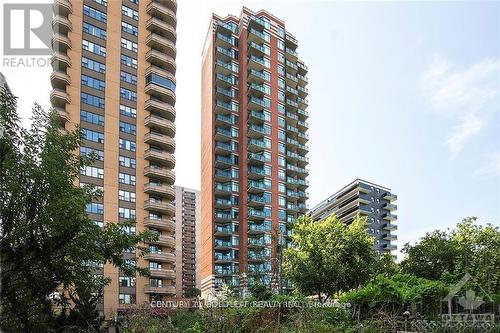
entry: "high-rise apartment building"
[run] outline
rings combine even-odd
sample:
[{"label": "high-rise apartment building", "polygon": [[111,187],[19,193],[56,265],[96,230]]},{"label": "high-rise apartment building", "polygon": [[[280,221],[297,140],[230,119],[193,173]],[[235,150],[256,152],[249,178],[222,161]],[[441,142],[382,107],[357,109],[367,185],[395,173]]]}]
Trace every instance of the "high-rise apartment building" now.
[{"label": "high-rise apartment building", "polygon": [[239,17],[230,15],[223,18],[213,14],[203,52],[202,73],[202,135],[201,208],[202,212],[201,281],[203,295],[209,295],[223,284],[238,287],[244,291],[248,285],[257,280],[272,286],[279,263],[277,252],[279,242],[286,246],[283,239],[288,233],[286,222],[292,222],[300,215],[306,212],[308,163],[307,130],[307,68],[299,58],[296,50],[298,45],[296,38],[286,30],[285,23],[265,10],[254,12],[244,7]]},{"label": "high-rise apartment building", "polygon": [[137,261],[134,248],[124,255],[131,263],[151,268],[151,277],[126,277],[114,266],[95,263],[97,273],[112,278],[111,284],[106,287],[100,310],[107,315],[133,304],[139,304],[175,295],[174,217],[175,209],[172,203],[175,196],[172,186],[174,182],[175,114],[176,0],[86,0],[80,1],[54,0],[53,64],[51,103],[60,116],[62,126],[70,130],[80,124],[83,135],[81,154],[97,153],[98,159],[93,165],[82,170],[79,179],[80,185],[93,184],[103,190],[103,195],[87,206],[88,215],[99,225],[131,219],[136,219],[136,225],[126,231],[133,233],[148,229],[158,232],[160,240],[150,245],[151,253]]},{"label": "high-rise apartment building", "polygon": [[398,248],[390,242],[397,240],[397,236],[391,232],[397,230],[397,226],[395,222],[398,216],[393,213],[398,207],[393,203],[397,199],[397,195],[392,193],[390,189],[361,179],[356,179],[313,208],[310,213],[311,217],[315,220],[322,220],[333,214],[342,222],[347,224],[351,223],[356,215],[359,214],[367,218],[369,234],[375,238],[375,249],[380,256],[385,251],[389,252]]},{"label": "high-rise apartment building", "polygon": [[175,204],[176,208],[175,221],[176,228],[175,232],[176,238],[176,297],[186,297],[186,293],[191,289],[196,288],[200,289],[199,271],[200,261],[200,191],[178,186],[174,186],[175,194]]}]

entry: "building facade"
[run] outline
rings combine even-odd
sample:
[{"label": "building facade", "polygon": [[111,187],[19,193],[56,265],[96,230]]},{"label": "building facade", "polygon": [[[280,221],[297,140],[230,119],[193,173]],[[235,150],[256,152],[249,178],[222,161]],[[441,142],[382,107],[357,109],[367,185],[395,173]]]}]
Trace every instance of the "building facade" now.
[{"label": "building facade", "polygon": [[296,38],[286,30],[284,22],[264,10],[256,12],[243,8],[239,17],[230,15],[223,18],[216,15],[212,16],[202,56],[202,85],[201,218],[201,287],[203,296],[211,295],[224,284],[238,288],[245,291],[248,284],[258,281],[271,285],[278,269],[278,248],[283,244],[288,233],[286,224],[294,221],[300,215],[306,212],[308,163],[307,130],[307,66],[298,58]]},{"label": "building facade", "polygon": [[176,205],[175,219],[176,231],[175,229],[176,241],[176,297],[182,298],[186,297],[186,293],[191,289],[196,288],[200,289],[199,271],[200,263],[200,191],[178,186],[174,186],[175,194],[175,207]]},{"label": "building facade", "polygon": [[99,310],[108,317],[122,308],[175,295],[175,234],[173,199],[175,134],[176,9],[176,0],[86,0],[80,1],[54,0],[53,49],[51,84],[53,88],[50,95],[51,103],[59,115],[63,127],[69,131],[79,124],[83,133],[82,154],[97,153],[98,159],[94,165],[83,169],[79,178],[80,185],[91,184],[101,189],[103,195],[87,206],[87,214],[99,225],[132,219],[137,223],[126,232],[135,233],[148,228],[159,233],[159,240],[149,245],[152,253],[137,260],[134,248],[123,254],[130,262],[151,269],[151,277],[125,277],[115,266],[93,263],[97,272],[113,279],[105,289]]},{"label": "building facade", "polygon": [[340,221],[347,224],[351,223],[357,214],[367,217],[369,235],[374,236],[375,242],[374,246],[379,256],[384,252],[388,252],[398,249],[392,242],[397,240],[397,236],[392,232],[398,229],[396,223],[397,217],[394,213],[397,208],[393,201],[397,200],[397,195],[392,193],[390,189],[361,179],[356,179],[316,206],[311,210],[310,214],[314,220],[323,220],[334,213]]}]

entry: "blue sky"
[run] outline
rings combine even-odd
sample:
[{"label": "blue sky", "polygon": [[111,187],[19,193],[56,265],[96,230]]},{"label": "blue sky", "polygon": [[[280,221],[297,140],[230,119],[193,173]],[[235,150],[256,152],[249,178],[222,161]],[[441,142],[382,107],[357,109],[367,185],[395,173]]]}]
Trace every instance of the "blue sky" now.
[{"label": "blue sky", "polygon": [[[178,108],[179,112],[178,125],[183,129],[188,122],[198,127],[199,101],[188,100],[193,88],[182,85],[188,81],[199,81],[199,59],[211,12],[223,15],[230,13],[239,15],[242,4],[254,10],[266,9],[286,22],[286,26],[299,40],[299,54],[309,67],[310,157],[310,206],[314,205],[358,176],[389,187],[398,194],[399,246],[408,241],[412,242],[428,231],[453,225],[465,216],[479,216],[484,223],[500,224],[500,55],[500,3],[432,2],[407,3],[373,2],[203,1],[204,5],[189,3],[179,4]],[[177,183],[199,187],[198,160],[192,165],[193,175],[178,157]],[[186,140],[194,131],[178,133],[178,149],[185,147],[199,155],[199,138]],[[182,75],[187,67],[193,67],[191,77]],[[181,40],[184,35],[192,37]]]},{"label": "blue sky", "polygon": [[[428,231],[453,225],[465,216],[477,216],[485,223],[500,225],[500,2],[397,2],[257,1],[219,0],[205,1],[183,0],[178,2],[178,19],[176,172],[177,184],[199,189],[200,179],[200,75],[201,53],[212,11],[222,16],[230,13],[238,15],[243,5],[255,10],[266,9],[285,21],[287,27],[299,40],[299,55],[309,67],[310,156],[310,206],[315,205],[358,176],[391,188],[398,196],[399,248],[405,242],[414,241]],[[11,86],[21,99],[21,113],[25,121],[29,117],[31,104],[35,101],[48,106],[50,69],[2,68]]]}]

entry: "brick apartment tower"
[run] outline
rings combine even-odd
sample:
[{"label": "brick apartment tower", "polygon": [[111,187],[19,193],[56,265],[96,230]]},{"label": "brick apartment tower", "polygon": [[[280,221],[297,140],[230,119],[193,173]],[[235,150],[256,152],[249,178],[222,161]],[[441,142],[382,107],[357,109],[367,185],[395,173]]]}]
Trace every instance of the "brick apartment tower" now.
[{"label": "brick apartment tower", "polygon": [[[125,307],[175,295],[174,216],[174,158],[175,112],[176,0],[86,0],[80,1],[54,0],[53,71],[51,76],[52,90],[50,97],[52,105],[60,115],[61,123],[68,130],[80,124],[84,137],[81,154],[87,154],[94,150],[100,158],[93,166],[82,170],[79,183],[98,185],[103,191],[103,196],[87,206],[88,215],[99,225],[136,218],[136,226],[127,231],[133,233],[148,229],[158,231],[160,240],[150,245],[151,253],[137,261],[137,265],[151,268],[151,277],[126,278],[114,266],[95,263],[97,273],[113,278],[111,284],[106,287],[99,309],[106,317]],[[136,255],[133,250],[123,255],[134,262]]]},{"label": "brick apartment tower", "polygon": [[308,163],[307,130],[307,68],[297,56],[297,40],[286,31],[284,22],[264,10],[255,12],[243,7],[240,17],[230,15],[224,18],[213,14],[202,56],[202,91],[201,214],[202,218],[201,235],[201,286],[203,297],[209,297],[223,284],[238,287],[243,293],[249,284],[259,281],[275,287],[279,268],[278,244],[286,245],[287,222],[292,222],[300,215],[306,212]]},{"label": "brick apartment tower", "polygon": [[186,296],[186,292],[194,288],[200,288],[199,273],[200,261],[200,191],[195,190],[179,186],[174,186],[176,212],[175,217],[176,231],[175,229],[176,241],[176,297],[182,298]]}]

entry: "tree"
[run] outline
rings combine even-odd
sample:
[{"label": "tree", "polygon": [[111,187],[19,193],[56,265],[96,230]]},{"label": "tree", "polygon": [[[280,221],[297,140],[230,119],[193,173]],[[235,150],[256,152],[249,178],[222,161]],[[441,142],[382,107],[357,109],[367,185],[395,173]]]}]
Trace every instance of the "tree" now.
[{"label": "tree", "polygon": [[274,295],[272,289],[270,288],[266,285],[260,282],[256,282],[252,284],[251,284],[249,288],[249,290],[251,294],[256,300],[261,301],[265,301],[270,300],[273,296]]},{"label": "tree", "polygon": [[197,288],[189,288],[185,293],[185,297],[190,298],[196,298],[201,296],[201,290]]},{"label": "tree", "polygon": [[389,253],[383,253],[380,257],[377,264],[377,269],[376,267],[377,274],[381,274],[387,277],[393,276],[393,275],[397,274],[400,270],[400,268],[393,255]]},{"label": "tree", "polygon": [[457,282],[467,273],[471,274],[477,284],[490,294],[500,294],[500,256],[500,229],[491,225],[482,226],[478,224],[476,217],[468,217],[459,222],[455,229],[444,231],[436,231],[426,234],[416,245],[405,244],[403,251],[405,257],[401,264],[403,272],[432,280],[441,280],[449,284]]},{"label": "tree", "polygon": [[300,291],[308,295],[317,295],[321,303],[342,291],[348,291],[361,285],[368,281],[374,270],[376,259],[375,252],[373,248],[373,238],[367,233],[366,220],[357,216],[351,224],[347,225],[339,221],[334,215],[322,221],[315,222],[309,217],[300,217],[294,225],[292,237],[293,247],[284,250],[284,269],[286,274]]},{"label": "tree", "polygon": [[[16,107],[16,98],[3,89],[0,93],[0,127],[4,128],[0,143],[0,254],[2,287],[1,292],[1,328],[8,332],[40,332],[61,327],[98,327],[99,323],[95,305],[109,279],[94,274],[96,263],[110,263],[117,266],[127,275],[148,274],[148,269],[136,267],[133,262],[125,261],[122,256],[123,251],[152,240],[157,237],[149,231],[130,236],[123,228],[132,225],[133,221],[122,223],[106,223],[102,229],[87,217],[86,206],[91,200],[98,200],[101,193],[91,186],[79,187],[74,184],[82,167],[92,164],[95,156],[87,157],[78,155],[81,138],[79,129],[68,132],[60,131],[59,121],[53,113],[47,114],[36,104],[33,110],[32,125],[30,129],[20,128]],[[143,246],[137,246],[139,256],[148,250]]]}]

